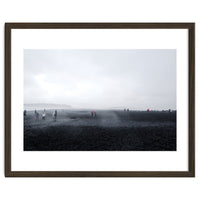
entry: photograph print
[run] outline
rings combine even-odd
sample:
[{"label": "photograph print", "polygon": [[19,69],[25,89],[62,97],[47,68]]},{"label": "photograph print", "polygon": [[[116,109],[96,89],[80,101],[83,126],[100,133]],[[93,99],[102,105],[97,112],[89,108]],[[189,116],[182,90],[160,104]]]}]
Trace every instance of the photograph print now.
[{"label": "photograph print", "polygon": [[24,109],[23,113],[24,117],[24,151],[176,151],[177,138],[176,129],[176,49],[24,49]]}]

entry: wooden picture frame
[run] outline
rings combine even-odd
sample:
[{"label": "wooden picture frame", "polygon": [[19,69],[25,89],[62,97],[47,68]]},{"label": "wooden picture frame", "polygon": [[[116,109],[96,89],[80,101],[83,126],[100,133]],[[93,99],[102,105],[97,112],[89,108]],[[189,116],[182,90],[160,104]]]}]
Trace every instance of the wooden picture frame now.
[{"label": "wooden picture frame", "polygon": [[[5,23],[5,176],[8,177],[194,177],[195,175],[195,24],[193,23]],[[11,153],[12,145],[12,139],[11,128],[12,124],[11,117],[11,72],[12,68],[11,64],[12,40],[12,36],[11,32],[15,29],[85,29],[183,29],[188,30],[188,91],[188,118],[189,116],[188,125],[188,171],[119,171],[58,171],[18,171],[12,170],[12,157]]]}]

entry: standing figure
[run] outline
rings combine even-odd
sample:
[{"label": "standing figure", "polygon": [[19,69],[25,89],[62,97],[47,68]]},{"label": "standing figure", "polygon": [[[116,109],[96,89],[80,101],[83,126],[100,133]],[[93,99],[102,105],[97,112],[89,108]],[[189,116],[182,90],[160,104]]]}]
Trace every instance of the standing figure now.
[{"label": "standing figure", "polygon": [[35,114],[35,120],[39,120],[39,113],[37,111]]},{"label": "standing figure", "polygon": [[55,118],[57,118],[57,110],[55,110]]},{"label": "standing figure", "polygon": [[37,120],[37,113],[35,109],[35,120]]},{"label": "standing figure", "polygon": [[45,108],[44,111],[42,115],[42,119],[45,120],[45,116],[46,116],[45,112]]},{"label": "standing figure", "polygon": [[91,115],[92,119],[94,114],[92,110]]},{"label": "standing figure", "polygon": [[96,111],[92,111],[94,112],[94,117],[96,117],[97,113],[96,115]]},{"label": "standing figure", "polygon": [[27,112],[28,111],[24,110],[24,116],[26,116]]},{"label": "standing figure", "polygon": [[57,114],[57,110],[55,110],[53,114],[53,118],[56,122]]}]

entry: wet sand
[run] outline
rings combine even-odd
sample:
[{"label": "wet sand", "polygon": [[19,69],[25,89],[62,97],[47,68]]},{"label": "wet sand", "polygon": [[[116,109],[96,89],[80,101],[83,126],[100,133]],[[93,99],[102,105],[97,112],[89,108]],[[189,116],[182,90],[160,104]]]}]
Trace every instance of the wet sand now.
[{"label": "wet sand", "polygon": [[41,117],[42,111],[37,111],[41,114],[38,121],[35,120],[33,111],[28,111],[26,116],[24,118],[24,150],[27,151],[176,151],[176,112],[130,111],[97,111],[97,117],[91,117],[91,112],[87,110],[58,110],[58,116],[56,121],[53,120],[52,115],[53,110],[46,110],[46,119],[42,121]]}]

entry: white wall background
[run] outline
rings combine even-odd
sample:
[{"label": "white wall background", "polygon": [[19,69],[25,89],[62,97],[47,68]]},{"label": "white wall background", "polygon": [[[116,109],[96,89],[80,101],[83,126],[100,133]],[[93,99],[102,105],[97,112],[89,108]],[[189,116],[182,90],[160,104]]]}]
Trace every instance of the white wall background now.
[{"label": "white wall background", "polygon": [[[0,27],[1,31],[0,44],[1,44],[0,51],[0,94],[1,98],[0,107],[0,162],[0,199],[10,200],[17,199],[23,200],[27,199],[32,200],[39,199],[88,199],[100,199],[151,199],[156,200],[161,199],[165,200],[174,199],[190,199],[195,200],[200,199],[200,161],[199,157],[200,153],[200,138],[199,136],[200,126],[198,122],[200,119],[200,107],[198,103],[200,100],[200,71],[198,67],[199,63],[200,47],[200,42],[198,36],[200,33],[200,16],[198,0],[169,0],[165,1],[155,0],[125,0],[121,1],[115,0],[103,0],[99,1],[89,0],[59,0],[55,1],[47,0],[16,0],[1,0],[0,5]],[[196,22],[196,178],[5,178],[4,175],[4,22]]]}]

